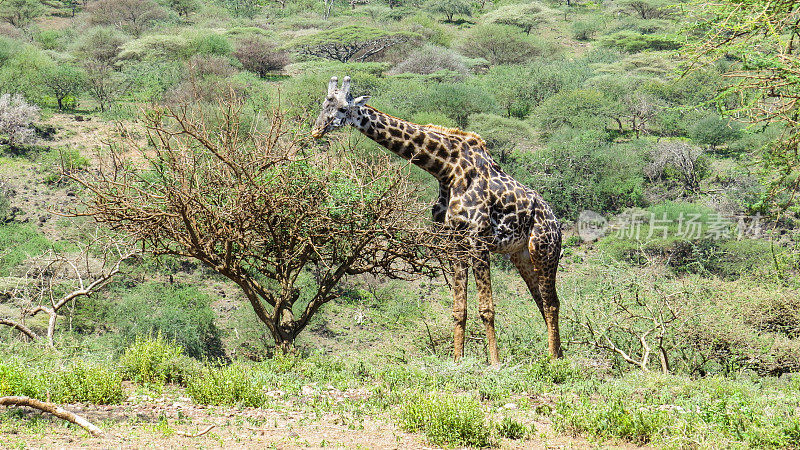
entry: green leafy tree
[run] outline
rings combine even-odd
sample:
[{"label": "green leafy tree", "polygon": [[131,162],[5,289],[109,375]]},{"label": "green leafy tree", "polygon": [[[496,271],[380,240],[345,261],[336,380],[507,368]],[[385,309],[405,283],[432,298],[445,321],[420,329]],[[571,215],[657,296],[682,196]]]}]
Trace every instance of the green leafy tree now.
[{"label": "green leafy tree", "polygon": [[690,138],[699,144],[703,145],[707,145],[713,150],[718,146],[735,140],[739,138],[741,134],[741,129],[729,120],[726,120],[715,114],[711,114],[698,121],[690,130]]},{"label": "green leafy tree", "polygon": [[407,42],[418,36],[412,33],[404,32],[396,33],[358,25],[350,25],[323,31],[298,39],[292,45],[300,54],[313,56],[345,62],[353,60],[362,61],[376,54],[399,44]]},{"label": "green leafy tree", "polygon": [[425,4],[425,9],[434,14],[440,14],[445,16],[446,22],[452,23],[454,18],[456,15],[467,16],[471,16],[472,13],[471,8],[471,2],[467,0],[434,0]]},{"label": "green leafy tree", "polygon": [[443,83],[432,86],[428,93],[426,109],[430,111],[439,111],[451,118],[462,128],[467,126],[467,121],[470,115],[483,112],[492,112],[495,108],[494,100],[484,87],[460,83]]},{"label": "green leafy tree", "polygon": [[674,12],[674,8],[675,2],[668,0],[623,0],[618,3],[618,7],[623,11],[636,16],[643,20],[667,18]]},{"label": "green leafy tree", "polygon": [[531,75],[529,68],[522,66],[492,66],[484,77],[488,89],[496,99],[499,106],[504,110],[506,117],[513,117],[524,118],[529,112],[533,105],[533,91]]},{"label": "green leafy tree", "polygon": [[504,164],[509,162],[509,155],[518,148],[530,146],[534,138],[533,129],[525,122],[517,119],[504,117],[493,114],[482,113],[470,115],[467,129],[481,135],[491,153],[496,156],[499,162]]},{"label": "green leafy tree", "polygon": [[482,18],[482,22],[514,26],[522,29],[527,35],[535,28],[550,21],[558,12],[538,2],[535,1],[530,3],[520,3],[503,6],[486,14]]},{"label": "green leafy tree", "polygon": [[604,130],[608,121],[608,111],[613,105],[602,92],[591,89],[577,89],[561,92],[548,98],[535,111],[534,118],[541,130],[547,133],[553,133],[563,127],[568,127],[578,129]]},{"label": "green leafy tree", "polygon": [[85,90],[86,73],[78,67],[68,64],[58,64],[46,68],[42,76],[43,81],[57,102],[59,110],[64,110],[64,99],[68,97],[75,97]]},{"label": "green leafy tree", "polygon": [[787,209],[800,214],[796,193],[800,191],[800,156],[797,151],[800,140],[800,96],[800,85],[797,81],[797,69],[800,65],[800,48],[797,44],[800,34],[796,21],[800,11],[800,3],[792,1],[749,0],[745,1],[723,0],[718,2],[694,2],[692,9],[696,23],[696,38],[689,41],[697,62],[725,61],[728,68],[728,82],[723,88],[719,106],[723,111],[744,115],[754,123],[775,124],[782,128],[782,136],[771,145],[765,146],[759,158],[763,171],[762,176],[768,191],[763,203],[771,205],[771,211],[781,215]]},{"label": "green leafy tree", "polygon": [[198,10],[199,6],[196,0],[167,0],[166,4],[170,8],[177,12],[179,16],[184,17],[188,17],[188,15]]},{"label": "green leafy tree", "polygon": [[150,28],[158,21],[166,18],[166,9],[152,0],[99,0],[86,7],[90,14],[90,22],[97,25],[114,26],[137,37]]},{"label": "green leafy tree", "polygon": [[467,56],[486,59],[493,65],[504,64],[520,64],[541,55],[545,54],[548,50],[520,32],[517,28],[506,25],[485,24],[473,27],[467,35],[461,44],[460,49]]},{"label": "green leafy tree", "polygon": [[78,38],[73,50],[76,55],[83,59],[89,59],[101,62],[105,64],[113,64],[116,60],[124,44],[130,40],[130,37],[126,35],[117,28],[105,26],[106,27],[94,27],[81,34]]},{"label": "green leafy tree", "polygon": [[0,3],[0,17],[12,25],[21,28],[27,26],[35,19],[44,13],[44,7],[39,0],[6,0]]}]

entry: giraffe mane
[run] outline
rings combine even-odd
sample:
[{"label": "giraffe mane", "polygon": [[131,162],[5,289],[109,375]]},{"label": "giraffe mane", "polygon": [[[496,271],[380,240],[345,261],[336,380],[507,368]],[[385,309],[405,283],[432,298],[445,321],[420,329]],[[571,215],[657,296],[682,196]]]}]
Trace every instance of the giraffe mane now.
[{"label": "giraffe mane", "polygon": [[426,124],[424,125],[415,123],[389,114],[378,110],[370,105],[365,105],[366,107],[374,110],[394,119],[408,123],[411,123],[429,129],[436,131],[443,134],[465,137],[472,137],[477,139],[481,145],[486,145],[484,139],[479,135],[473,132],[462,130],[458,128],[453,128],[432,124]]},{"label": "giraffe mane", "polygon": [[485,142],[481,136],[473,132],[467,131],[462,130],[458,128],[451,128],[433,124],[427,124],[422,126],[445,134],[461,136],[470,137],[476,138],[479,142],[485,145]]}]

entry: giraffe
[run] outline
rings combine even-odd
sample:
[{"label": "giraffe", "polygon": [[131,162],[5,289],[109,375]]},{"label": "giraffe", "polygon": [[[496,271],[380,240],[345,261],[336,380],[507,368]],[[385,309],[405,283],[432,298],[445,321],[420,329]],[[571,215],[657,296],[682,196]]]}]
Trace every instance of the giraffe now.
[{"label": "giraffe", "polygon": [[559,305],[555,284],[561,246],[560,226],[550,207],[538,193],[526,187],[504,172],[492,159],[483,140],[477,134],[433,125],[415,124],[386,114],[366,104],[369,96],[354,97],[349,93],[351,78],[345,77],[340,89],[336,76],[329,80],[327,96],[322,103],[322,110],[312,129],[312,136],[318,139],[331,131],[347,125],[353,126],[372,140],[431,174],[440,182],[438,198],[432,209],[433,220],[451,229],[463,231],[465,236],[460,244],[473,250],[475,257],[453,263],[453,283],[454,357],[457,362],[463,356],[467,307],[467,271],[472,266],[479,298],[479,313],[484,325],[490,364],[499,364],[499,359],[495,331],[495,314],[492,296],[489,254],[493,252],[507,254],[524,280],[547,326],[549,355],[554,359],[562,356],[558,323]]}]

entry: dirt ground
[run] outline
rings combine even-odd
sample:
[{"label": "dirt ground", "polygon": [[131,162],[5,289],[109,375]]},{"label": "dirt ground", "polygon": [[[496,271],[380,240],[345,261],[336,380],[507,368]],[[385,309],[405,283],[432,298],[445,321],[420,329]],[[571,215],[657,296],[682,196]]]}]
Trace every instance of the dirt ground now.
[{"label": "dirt ground", "polygon": [[[121,404],[108,406],[79,404],[62,405],[67,409],[86,418],[104,431],[103,437],[93,437],[79,427],[29,408],[9,408],[0,419],[0,448],[247,448],[302,449],[313,448],[380,449],[434,449],[441,448],[428,442],[423,435],[405,432],[397,427],[388,413],[372,417],[356,417],[348,412],[321,412],[303,404],[319,400],[319,397],[276,398],[276,409],[221,407],[195,405],[179,388],[168,388],[157,398],[141,393],[131,383],[126,383],[127,400]],[[546,421],[535,423],[536,433],[525,440],[502,439],[498,444],[501,449],[593,448],[598,446],[583,438],[558,435]],[[329,397],[332,402],[360,395],[357,391],[339,392]],[[200,436],[194,436],[206,430],[210,430]]]}]

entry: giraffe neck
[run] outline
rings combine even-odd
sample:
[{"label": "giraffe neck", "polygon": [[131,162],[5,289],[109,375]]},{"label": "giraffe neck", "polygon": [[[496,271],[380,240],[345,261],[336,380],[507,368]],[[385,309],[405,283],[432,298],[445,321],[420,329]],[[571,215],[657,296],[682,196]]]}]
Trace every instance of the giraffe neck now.
[{"label": "giraffe neck", "polygon": [[354,111],[351,120],[351,124],[368,137],[389,150],[425,170],[441,181],[447,181],[451,177],[454,165],[452,162],[457,158],[459,149],[453,147],[447,138],[441,133],[433,132],[425,126],[399,119],[384,113],[368,105],[364,105]]}]

